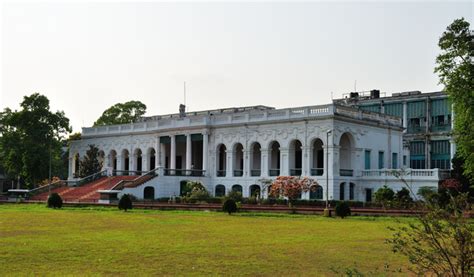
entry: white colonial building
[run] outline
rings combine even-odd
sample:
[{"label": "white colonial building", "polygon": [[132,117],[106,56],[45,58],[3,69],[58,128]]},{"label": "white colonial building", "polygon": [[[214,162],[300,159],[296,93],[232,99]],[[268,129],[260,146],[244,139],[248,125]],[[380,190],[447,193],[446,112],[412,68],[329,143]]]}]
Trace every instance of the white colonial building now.
[{"label": "white colonial building", "polygon": [[[81,140],[73,142],[70,149],[69,179],[74,179],[80,157],[84,156],[89,145],[94,145],[100,149],[104,167],[113,168],[117,174],[143,174],[152,170],[159,172],[157,176],[135,186],[123,188],[119,194],[130,193],[141,199],[180,196],[181,183],[189,180],[200,181],[213,195],[220,196],[231,190],[240,190],[245,198],[259,192],[264,198],[267,193],[262,184],[280,175],[307,176],[316,180],[319,185],[316,190],[303,194],[302,199],[325,199],[327,187],[329,199],[371,201],[372,193],[384,184],[398,190],[405,185],[393,174],[394,169],[399,169],[402,164],[403,142],[403,130],[401,118],[333,104],[282,109],[260,106],[233,108],[185,113],[183,106],[179,114],[145,117],[136,123],[110,126],[83,128]],[[436,187],[444,172],[437,169],[408,170],[405,178],[415,191],[420,187],[427,186]]]}]

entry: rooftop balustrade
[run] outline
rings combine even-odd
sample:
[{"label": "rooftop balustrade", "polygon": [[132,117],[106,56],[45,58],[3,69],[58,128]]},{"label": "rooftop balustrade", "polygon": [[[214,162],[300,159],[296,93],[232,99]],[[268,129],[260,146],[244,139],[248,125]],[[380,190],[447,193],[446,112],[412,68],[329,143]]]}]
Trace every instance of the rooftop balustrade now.
[{"label": "rooftop balustrade", "polygon": [[108,136],[133,133],[140,133],[190,127],[219,126],[238,124],[246,124],[270,121],[280,121],[300,119],[307,119],[337,115],[368,121],[374,121],[395,126],[401,126],[401,119],[397,117],[364,111],[354,108],[330,104],[322,105],[280,109],[270,109],[238,110],[234,113],[218,113],[218,114],[199,112],[201,113],[190,113],[186,117],[162,116],[151,117],[146,121],[139,122],[128,124],[92,127],[82,129],[82,137]]}]

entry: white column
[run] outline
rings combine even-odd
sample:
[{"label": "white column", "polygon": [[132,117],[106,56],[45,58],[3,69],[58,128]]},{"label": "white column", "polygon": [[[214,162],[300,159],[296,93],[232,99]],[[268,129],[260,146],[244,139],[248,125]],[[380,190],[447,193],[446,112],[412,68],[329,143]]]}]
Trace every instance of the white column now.
[{"label": "white column", "polygon": [[155,146],[155,167],[160,167],[164,165],[161,162],[161,156],[162,154],[160,142],[160,137],[156,137]]},{"label": "white column", "polygon": [[[171,135],[171,140],[170,157],[170,164],[169,168],[172,170],[176,169],[176,137],[175,135]],[[175,171],[171,172],[174,173],[174,172]]]},{"label": "white column", "polygon": [[226,177],[233,177],[233,151],[231,149],[227,149],[226,152],[227,159],[226,166]]},{"label": "white column", "polygon": [[303,146],[305,147],[302,147],[302,176],[309,176],[311,175],[310,168],[311,170],[310,161],[310,156],[311,147],[307,146]]},{"label": "white column", "polygon": [[243,150],[243,170],[244,172],[243,176],[248,177],[246,176],[251,176],[250,171],[250,163],[251,165],[250,159],[252,158],[250,154],[252,153],[247,149],[245,150]]},{"label": "white column", "polygon": [[187,134],[186,137],[186,170],[191,170],[192,168],[192,147],[191,134]]},{"label": "white column", "polygon": [[287,148],[281,148],[280,146],[280,175],[283,176],[289,176],[289,149]]},{"label": "white column", "polygon": [[148,150],[144,150],[147,152],[143,153],[142,154],[142,175],[144,175],[146,171],[152,170],[149,168],[149,164],[150,156]]},{"label": "white column", "polygon": [[402,132],[406,133],[407,132],[406,128],[407,129],[408,124],[407,120],[408,122],[407,107],[407,102],[403,102],[403,125],[404,131]]},{"label": "white column", "polygon": [[[117,162],[117,170],[123,170],[123,168],[122,163],[123,163],[122,159],[122,155],[117,154],[116,156]],[[122,175],[122,173],[117,173],[117,175]]]},{"label": "white column", "polygon": [[161,153],[160,154],[160,158],[159,156],[160,161],[160,165],[163,167],[165,167],[166,163],[166,148],[165,144],[161,143],[158,144],[160,145],[159,148]]},{"label": "white column", "polygon": [[269,150],[265,148],[261,148],[261,176],[264,177],[268,177],[269,171],[268,173],[269,168],[268,163],[269,165]]},{"label": "white column", "polygon": [[205,173],[206,176],[209,176],[209,172],[207,172],[208,168],[208,155],[209,157],[208,148],[208,133],[207,131],[202,134],[203,138],[203,154],[202,169]]},{"label": "white column", "polygon": [[74,160],[72,155],[71,157],[71,152],[68,159],[68,179],[72,179],[73,177],[73,162]]}]

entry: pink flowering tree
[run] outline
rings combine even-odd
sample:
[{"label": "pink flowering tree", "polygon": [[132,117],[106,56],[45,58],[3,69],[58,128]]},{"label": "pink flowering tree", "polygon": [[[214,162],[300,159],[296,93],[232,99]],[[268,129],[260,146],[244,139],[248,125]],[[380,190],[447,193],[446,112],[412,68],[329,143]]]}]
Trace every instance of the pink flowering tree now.
[{"label": "pink flowering tree", "polygon": [[315,180],[307,177],[285,176],[279,176],[271,183],[269,194],[274,197],[288,197],[290,207],[294,202],[301,194],[301,193],[309,191],[313,185],[319,184]]}]

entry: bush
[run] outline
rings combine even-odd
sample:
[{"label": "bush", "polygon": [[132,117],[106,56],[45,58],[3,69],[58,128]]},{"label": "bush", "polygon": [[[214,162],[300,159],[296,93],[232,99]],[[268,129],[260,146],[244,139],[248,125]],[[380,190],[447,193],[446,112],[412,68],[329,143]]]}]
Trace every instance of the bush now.
[{"label": "bush", "polygon": [[50,208],[61,208],[63,204],[63,201],[61,197],[58,193],[53,193],[49,195],[47,202],[47,206]]},{"label": "bush", "polygon": [[197,189],[193,189],[191,193],[186,197],[186,201],[191,203],[202,202],[206,202],[209,200],[210,196],[209,192],[206,190]]},{"label": "bush", "polygon": [[126,194],[124,194],[120,199],[118,205],[119,210],[124,210],[126,212],[128,210],[133,208],[132,203],[132,199],[131,201],[130,195]]},{"label": "bush", "polygon": [[235,201],[236,202],[242,202],[242,193],[241,193],[237,191],[232,190],[230,191],[229,192],[226,197],[227,199],[231,199]]},{"label": "bush", "polygon": [[228,199],[224,202],[223,207],[223,211],[228,213],[230,216],[233,213],[237,212],[237,206],[236,202],[232,199]]},{"label": "bush", "polygon": [[411,196],[410,197],[410,192],[407,188],[403,188],[395,194],[395,199],[394,199],[397,205],[402,208],[406,208],[410,207],[411,204],[412,206],[413,200]]},{"label": "bush", "polygon": [[346,202],[342,201],[337,203],[335,208],[336,216],[341,216],[339,217],[343,218],[347,216],[351,215],[351,210],[349,206]]},{"label": "bush", "polygon": [[386,206],[390,206],[392,201],[393,201],[395,194],[395,192],[390,188],[385,185],[383,187],[378,189],[375,193],[375,202],[382,205],[385,209]]}]

